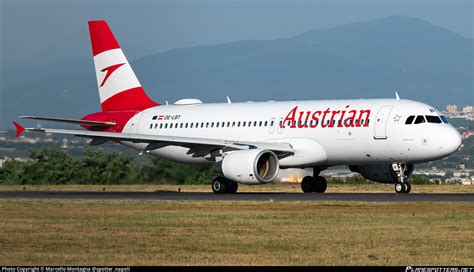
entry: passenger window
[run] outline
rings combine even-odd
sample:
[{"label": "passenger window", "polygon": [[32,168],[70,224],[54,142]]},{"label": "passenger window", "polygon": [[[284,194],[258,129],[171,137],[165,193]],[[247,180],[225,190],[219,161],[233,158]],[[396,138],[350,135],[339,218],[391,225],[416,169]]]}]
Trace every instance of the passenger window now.
[{"label": "passenger window", "polygon": [[157,129],[158,125],[156,122],[154,128]]},{"label": "passenger window", "polygon": [[160,124],[160,127],[158,128],[162,129],[163,125],[164,124]]},{"label": "passenger window", "polygon": [[183,123],[181,123],[180,126],[180,128],[183,128]]},{"label": "passenger window", "polygon": [[167,128],[168,124],[165,124],[165,130]]},{"label": "passenger window", "polygon": [[211,123],[211,128],[215,127],[214,126],[214,122]]},{"label": "passenger window", "polygon": [[237,124],[237,127],[240,127],[240,122],[241,124],[240,120]]},{"label": "passenger window", "polygon": [[216,122],[216,127],[218,128],[220,123],[218,122]]},{"label": "passenger window", "polygon": [[188,123],[186,123],[185,126],[185,128],[188,128]]},{"label": "passenger window", "polygon": [[414,123],[415,124],[425,123],[425,120],[424,116],[423,116],[419,115],[421,116],[417,116]]},{"label": "passenger window", "polygon": [[426,115],[428,116],[425,116],[428,123],[442,123],[441,119],[437,116],[432,116]]},{"label": "passenger window", "polygon": [[412,124],[415,117],[414,115],[410,116],[409,116],[406,121],[405,124]]}]

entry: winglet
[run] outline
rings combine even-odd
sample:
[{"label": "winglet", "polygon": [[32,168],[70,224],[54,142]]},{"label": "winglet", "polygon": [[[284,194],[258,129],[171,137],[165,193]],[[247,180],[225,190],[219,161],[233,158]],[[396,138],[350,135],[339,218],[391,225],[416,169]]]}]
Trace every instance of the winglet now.
[{"label": "winglet", "polygon": [[13,121],[14,126],[15,124],[16,130],[16,138],[18,138],[22,133],[25,129],[24,127],[17,123],[18,122]]},{"label": "winglet", "polygon": [[395,91],[396,100],[400,100],[400,98],[397,91]]}]

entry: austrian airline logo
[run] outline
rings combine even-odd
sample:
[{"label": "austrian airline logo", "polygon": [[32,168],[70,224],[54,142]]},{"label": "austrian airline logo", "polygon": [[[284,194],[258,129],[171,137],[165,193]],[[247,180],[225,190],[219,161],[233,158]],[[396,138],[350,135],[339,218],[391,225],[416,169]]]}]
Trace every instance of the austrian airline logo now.
[{"label": "austrian airline logo", "polygon": [[350,105],[346,105],[344,109],[339,109],[335,110],[328,108],[325,110],[299,110],[296,105],[287,115],[280,124],[280,128],[285,128],[285,123],[291,128],[315,128],[319,125],[323,128],[343,127],[347,128],[354,127],[368,127],[370,118],[371,110],[367,109],[358,110],[350,108]]},{"label": "austrian airline logo", "polygon": [[119,64],[112,65],[101,70],[101,72],[106,72],[106,74],[101,84],[100,85],[101,88],[114,71],[115,71],[120,67],[126,63],[121,63]]}]

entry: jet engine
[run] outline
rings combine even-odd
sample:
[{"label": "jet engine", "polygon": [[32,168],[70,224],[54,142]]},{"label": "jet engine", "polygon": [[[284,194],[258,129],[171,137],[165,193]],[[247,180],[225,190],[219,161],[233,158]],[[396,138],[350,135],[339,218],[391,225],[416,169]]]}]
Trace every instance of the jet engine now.
[{"label": "jet engine", "polygon": [[277,175],[279,170],[279,163],[278,158],[275,153],[269,150],[259,149],[251,149],[249,150],[244,150],[234,151],[226,155],[223,159],[221,167],[223,173],[226,178],[239,183],[252,184],[267,183],[273,181]]},{"label": "jet engine", "polygon": [[[398,180],[397,174],[393,168],[392,164],[380,164],[378,165],[352,165],[349,167],[351,171],[360,173],[364,178],[375,182],[384,183],[396,183]],[[414,169],[414,164],[407,164],[404,173],[405,178],[408,178],[412,173]]]}]

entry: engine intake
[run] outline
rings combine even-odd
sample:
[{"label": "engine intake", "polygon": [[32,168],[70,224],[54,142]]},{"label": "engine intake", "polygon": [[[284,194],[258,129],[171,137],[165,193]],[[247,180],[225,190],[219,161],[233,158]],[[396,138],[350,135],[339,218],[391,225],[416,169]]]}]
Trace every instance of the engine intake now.
[{"label": "engine intake", "polygon": [[225,177],[234,181],[247,184],[252,184],[267,183],[273,181],[277,176],[279,169],[279,163],[278,158],[275,153],[269,150],[259,149],[251,149],[249,150],[244,150],[234,151],[225,156],[222,162],[222,171]]}]

